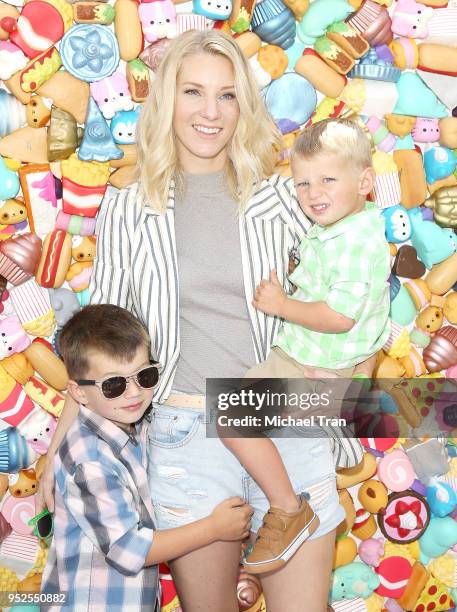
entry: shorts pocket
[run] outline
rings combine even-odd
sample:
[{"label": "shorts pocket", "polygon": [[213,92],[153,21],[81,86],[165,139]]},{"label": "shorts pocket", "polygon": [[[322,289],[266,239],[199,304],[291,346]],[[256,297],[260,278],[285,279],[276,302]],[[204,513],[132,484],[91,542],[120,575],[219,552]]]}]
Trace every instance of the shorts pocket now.
[{"label": "shorts pocket", "polygon": [[148,435],[149,443],[153,446],[165,448],[170,448],[181,447],[187,444],[195,435],[199,427],[200,421],[200,414],[192,414],[183,411],[183,414],[171,414],[169,410],[165,413],[162,413],[158,410],[153,409],[151,416],[151,422],[148,429]]}]

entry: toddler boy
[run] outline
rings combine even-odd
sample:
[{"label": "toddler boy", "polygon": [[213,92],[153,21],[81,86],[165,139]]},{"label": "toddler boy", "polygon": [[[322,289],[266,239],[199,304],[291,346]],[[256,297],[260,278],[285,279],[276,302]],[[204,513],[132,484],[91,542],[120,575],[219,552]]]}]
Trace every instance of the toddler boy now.
[{"label": "toddler boy", "polygon": [[[266,361],[250,369],[246,378],[337,378],[350,380],[355,374],[371,376],[375,360],[374,355],[384,344],[388,336],[390,258],[383,218],[374,204],[366,201],[374,182],[370,142],[361,128],[351,120],[329,120],[317,123],[304,130],[294,143],[291,164],[294,182],[301,209],[315,224],[300,243],[300,263],[289,277],[296,289],[292,296],[286,294],[273,269],[270,281],[262,281],[257,288],[253,305],[267,314],[281,317],[284,321]],[[263,490],[271,505],[252,550],[244,562],[245,569],[253,574],[274,570],[284,564],[316,529],[320,522],[303,496],[297,497],[275,445],[269,438],[241,438],[223,439]],[[355,440],[354,449],[354,455],[359,445]]]}]

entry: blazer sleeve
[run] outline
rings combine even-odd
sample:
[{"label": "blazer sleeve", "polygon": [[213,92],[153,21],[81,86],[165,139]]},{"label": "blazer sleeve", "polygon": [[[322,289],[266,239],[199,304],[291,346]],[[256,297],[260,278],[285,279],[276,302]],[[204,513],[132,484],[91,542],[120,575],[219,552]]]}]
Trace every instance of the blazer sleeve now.
[{"label": "blazer sleeve", "polygon": [[127,224],[123,212],[126,208],[125,204],[128,197],[128,191],[122,190],[114,198],[106,198],[102,203],[98,214],[96,230],[97,240],[93,271],[89,288],[89,300],[91,304],[111,303],[132,311],[132,304],[129,286],[130,282],[131,250]]}]

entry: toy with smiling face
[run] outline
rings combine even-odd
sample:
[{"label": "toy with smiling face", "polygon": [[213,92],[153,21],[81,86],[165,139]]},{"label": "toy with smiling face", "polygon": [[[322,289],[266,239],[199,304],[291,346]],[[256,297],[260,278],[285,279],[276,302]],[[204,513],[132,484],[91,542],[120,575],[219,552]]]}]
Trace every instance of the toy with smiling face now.
[{"label": "toy with smiling face", "polygon": [[117,112],[111,121],[110,128],[113,139],[116,144],[135,144],[136,134],[136,128],[141,108],[139,107],[134,110]]},{"label": "toy with smiling face", "polygon": [[[172,0],[154,0],[152,1],[143,1],[140,5],[138,11],[145,40],[149,42],[155,42],[160,39],[165,38],[174,38],[176,35],[176,10]],[[227,16],[230,16],[230,10]],[[196,12],[194,5],[194,12]]]},{"label": "toy with smiling face", "polygon": [[386,208],[382,212],[385,219],[386,229],[386,237],[388,242],[399,243],[407,241],[411,235],[411,222],[408,213],[404,207],[400,205],[397,205]]},{"label": "toy with smiling face", "polygon": [[232,11],[232,4],[231,0],[218,0],[214,1],[208,0],[193,0],[193,12],[204,16],[213,20],[220,20],[222,21],[228,19]]},{"label": "toy with smiling face", "polygon": [[27,211],[26,207],[24,203],[17,199],[8,199],[2,203],[0,201],[0,223],[4,225],[11,225],[22,224],[27,218]]},{"label": "toy with smiling face", "polygon": [[91,83],[90,88],[90,94],[95,100],[105,119],[111,119],[117,111],[130,110],[133,108],[133,102],[130,93],[127,80],[124,74],[119,71],[115,71],[112,75],[101,80]]},{"label": "toy with smiling face", "polygon": [[380,580],[376,573],[366,564],[358,562],[354,562],[342,567],[337,568],[334,572],[330,596],[331,603],[336,601],[352,599],[358,597],[367,598],[380,585]]},{"label": "toy with smiling face", "polygon": [[415,125],[412,131],[412,136],[415,142],[431,143],[439,141],[440,137],[440,130],[439,123],[437,118],[423,118],[417,117]]},{"label": "toy with smiling face", "polygon": [[402,36],[422,39],[428,37],[428,29],[427,25],[433,14],[433,9],[413,0],[398,0],[392,19],[392,23],[391,28],[393,33]]},{"label": "toy with smiling face", "polygon": [[72,241],[72,257],[75,261],[82,262],[89,262],[93,260],[95,256],[96,248],[96,240],[95,236],[89,236],[83,237],[79,236],[75,236]]},{"label": "toy with smiling face", "polygon": [[35,471],[32,467],[31,469],[25,469],[21,470],[17,473],[9,475],[9,493],[15,497],[27,497],[33,495],[37,492],[38,482]]},{"label": "toy with smiling face", "polygon": [[424,166],[427,183],[432,184],[436,181],[443,179],[451,175],[456,168],[457,160],[452,150],[446,147],[438,146],[428,150],[424,155]]}]

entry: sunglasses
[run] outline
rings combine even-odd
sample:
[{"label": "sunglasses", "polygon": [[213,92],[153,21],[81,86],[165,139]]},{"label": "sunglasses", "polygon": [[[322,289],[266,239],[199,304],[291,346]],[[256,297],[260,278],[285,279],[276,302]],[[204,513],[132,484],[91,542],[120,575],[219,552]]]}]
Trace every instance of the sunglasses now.
[{"label": "sunglasses", "polygon": [[146,367],[129,376],[112,376],[107,378],[96,380],[90,380],[80,379],[75,381],[78,385],[85,386],[97,386],[106,399],[115,399],[123,395],[130,381],[134,380],[137,385],[144,389],[151,389],[157,384],[159,377],[159,364],[156,363]]},{"label": "sunglasses", "polygon": [[53,519],[52,515],[46,507],[43,511],[28,521],[28,526],[34,526],[33,534],[42,540],[46,540],[52,536],[54,530]]}]

